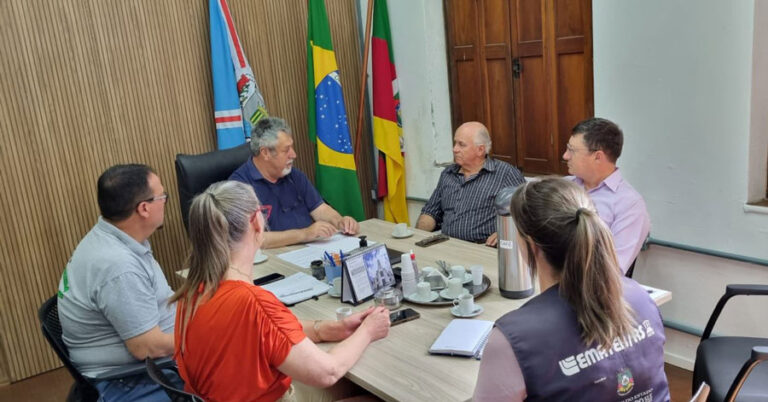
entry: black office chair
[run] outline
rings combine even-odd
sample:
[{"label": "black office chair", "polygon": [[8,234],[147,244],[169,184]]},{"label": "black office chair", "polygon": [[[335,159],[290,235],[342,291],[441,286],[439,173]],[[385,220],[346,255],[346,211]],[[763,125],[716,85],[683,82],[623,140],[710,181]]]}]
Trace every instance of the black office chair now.
[{"label": "black office chair", "polygon": [[172,402],[204,402],[203,399],[193,394],[188,393],[178,389],[173,386],[157,364],[150,358],[145,359],[146,370],[152,380],[163,388]]},{"label": "black office chair", "polygon": [[732,297],[738,295],[768,295],[768,285],[754,285],[732,284],[726,286],[726,291],[717,304],[706,326],[697,350],[694,368],[692,389],[694,393],[702,382],[706,382],[711,388],[708,401],[736,401],[768,400],[768,365],[758,365],[768,359],[768,338],[722,336],[710,337],[713,328],[726,302]]},{"label": "black office chair", "polygon": [[[95,381],[112,380],[145,373],[144,365],[140,362],[113,369],[93,378],[84,376],[79,372],[70,359],[68,350],[62,338],[62,329],[59,318],[58,309],[58,296],[55,295],[43,303],[38,312],[42,333],[75,381],[68,394],[67,401],[96,401],[99,396],[98,390],[93,385]],[[176,368],[171,356],[157,359],[162,368]]]},{"label": "black office chair", "polygon": [[181,212],[184,225],[188,231],[188,215],[191,202],[196,195],[202,192],[211,184],[225,180],[241,165],[251,157],[249,144],[247,143],[230,149],[219,150],[197,155],[177,154],[175,162]]},{"label": "black office chair", "polygon": [[62,339],[62,330],[59,319],[58,310],[58,297],[55,295],[41,305],[38,313],[38,317],[40,321],[43,334],[76,382],[71,387],[66,401],[96,401],[99,396],[98,392],[88,379],[87,379],[78,371],[70,360],[68,350]]}]

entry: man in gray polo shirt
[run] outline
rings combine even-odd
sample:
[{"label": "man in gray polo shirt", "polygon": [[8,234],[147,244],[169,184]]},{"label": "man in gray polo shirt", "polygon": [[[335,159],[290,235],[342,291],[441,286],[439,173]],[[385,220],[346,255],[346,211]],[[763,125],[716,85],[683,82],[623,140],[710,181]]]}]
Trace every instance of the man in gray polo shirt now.
[{"label": "man in gray polo shirt", "polygon": [[[58,306],[64,341],[74,364],[85,376],[93,378],[111,370],[138,363],[147,357],[155,358],[172,355],[174,351],[173,329],[175,317],[175,305],[167,306],[167,300],[173,293],[152,253],[148,239],[155,230],[162,226],[167,195],[158,176],[147,165],[115,165],[107,170],[98,179],[98,202],[101,214],[96,224],[78,245],[64,271],[59,285]],[[140,400],[168,400],[165,392],[144,374],[116,380],[96,381],[95,385],[103,401]],[[182,383],[172,371],[168,376],[182,388]]]},{"label": "man in gray polo shirt", "polygon": [[519,185],[524,182],[524,177],[518,169],[508,163],[490,158],[491,140],[487,128],[479,122],[468,122],[461,125],[455,132],[453,150],[455,163],[445,168],[440,177],[436,188],[422,210],[416,225],[420,229],[430,231],[441,229],[443,234],[452,237],[496,247],[497,239],[494,204],[494,199],[499,190],[506,187]]}]

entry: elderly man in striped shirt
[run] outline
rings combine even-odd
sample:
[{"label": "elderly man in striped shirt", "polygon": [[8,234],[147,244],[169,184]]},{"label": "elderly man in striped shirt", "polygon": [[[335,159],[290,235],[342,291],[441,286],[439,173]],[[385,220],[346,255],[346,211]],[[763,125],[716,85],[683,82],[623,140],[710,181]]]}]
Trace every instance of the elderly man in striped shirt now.
[{"label": "elderly man in striped shirt", "polygon": [[477,243],[484,243],[489,246],[496,246],[497,240],[494,205],[493,201],[499,190],[505,187],[519,185],[524,182],[523,176],[518,169],[506,163],[489,157],[491,142],[487,128],[479,122],[466,122],[455,131],[453,152],[455,164],[443,169],[436,188],[421,212],[416,225],[418,229],[430,231],[441,229],[443,233],[449,236]]}]

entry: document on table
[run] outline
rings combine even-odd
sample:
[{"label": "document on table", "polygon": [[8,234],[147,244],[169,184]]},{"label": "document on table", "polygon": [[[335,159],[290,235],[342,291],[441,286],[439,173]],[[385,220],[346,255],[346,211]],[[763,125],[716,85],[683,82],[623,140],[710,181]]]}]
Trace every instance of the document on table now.
[{"label": "document on table", "polygon": [[329,284],[322,282],[307,274],[299,272],[285,278],[281,280],[264,285],[262,288],[271,292],[282,302],[287,305],[291,305],[328,292]]},{"label": "document on table", "polygon": [[[337,252],[341,249],[345,254],[359,247],[360,240],[358,237],[345,235],[340,233],[337,233],[326,239],[318,240],[307,244],[308,247],[320,248],[322,250],[333,250]],[[377,243],[368,239],[368,244],[369,246]]]},{"label": "document on table", "polygon": [[[323,259],[324,252],[328,251],[329,254],[340,250],[346,254],[359,247],[359,238],[353,236],[349,236],[338,233],[329,238],[309,243],[305,247],[292,251],[277,255],[280,259],[306,269],[310,268],[311,261]],[[369,240],[367,244],[372,245],[376,243]]]}]

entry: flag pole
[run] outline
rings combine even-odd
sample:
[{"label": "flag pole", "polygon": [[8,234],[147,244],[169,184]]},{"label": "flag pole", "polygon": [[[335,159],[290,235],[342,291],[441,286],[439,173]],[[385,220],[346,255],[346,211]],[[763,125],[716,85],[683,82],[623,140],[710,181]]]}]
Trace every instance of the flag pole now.
[{"label": "flag pole", "polygon": [[373,4],[375,0],[368,0],[367,11],[366,24],[364,36],[364,53],[361,74],[361,81],[359,97],[358,114],[355,139],[355,154],[356,166],[360,166],[360,149],[363,115],[365,96],[365,89],[367,85],[367,68],[369,56],[371,33],[371,26],[373,10]]}]

